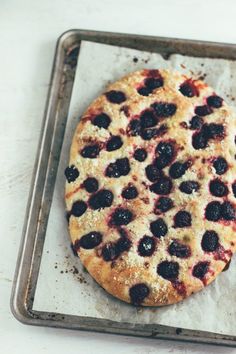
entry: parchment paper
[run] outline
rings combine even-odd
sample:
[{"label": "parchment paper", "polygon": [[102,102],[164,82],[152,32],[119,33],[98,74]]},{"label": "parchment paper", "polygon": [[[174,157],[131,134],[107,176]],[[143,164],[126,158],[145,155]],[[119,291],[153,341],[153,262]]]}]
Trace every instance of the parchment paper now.
[{"label": "parchment paper", "polygon": [[80,116],[91,101],[103,92],[108,83],[116,80],[126,73],[144,68],[175,68],[184,73],[197,77],[204,77],[206,82],[214,87],[217,93],[224,97],[227,102],[233,104],[236,96],[236,62],[219,59],[194,58],[178,55],[174,55],[167,61],[157,54],[88,42],[83,42],[81,46],[66,130],[57,177],[51,210],[49,218],[46,237],[34,302],[34,309],[37,310],[95,317],[134,323],[143,323],[162,324],[191,329],[203,330],[232,335],[236,335],[236,258],[234,257],[228,270],[224,272],[209,286],[199,293],[192,296],[181,303],[160,308],[146,308],[138,309],[114,298],[101,289],[83,268],[78,257],[74,256],[71,250],[65,215],[64,194],[64,170],[68,163],[69,149],[73,133]]}]

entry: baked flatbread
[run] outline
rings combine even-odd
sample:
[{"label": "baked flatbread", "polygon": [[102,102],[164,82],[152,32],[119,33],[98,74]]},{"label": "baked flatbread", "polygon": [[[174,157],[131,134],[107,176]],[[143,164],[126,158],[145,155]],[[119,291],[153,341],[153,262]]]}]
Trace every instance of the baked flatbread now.
[{"label": "baked flatbread", "polygon": [[213,281],[229,261],[236,248],[235,218],[236,188],[235,142],[236,118],[230,107],[203,81],[191,79],[175,71],[163,70],[141,70],[124,77],[110,86],[107,91],[93,102],[83,115],[77,126],[72,143],[69,164],[65,171],[67,181],[65,199],[69,222],[69,229],[73,246],[81,261],[93,278],[108,292],[118,298],[136,305],[157,306],[175,303],[198,291]]}]

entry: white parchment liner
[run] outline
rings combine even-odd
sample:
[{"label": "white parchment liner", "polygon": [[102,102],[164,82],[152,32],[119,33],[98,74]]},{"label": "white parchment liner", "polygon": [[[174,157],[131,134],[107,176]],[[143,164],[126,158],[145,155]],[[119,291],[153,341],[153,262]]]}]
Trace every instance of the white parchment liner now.
[{"label": "white parchment liner", "polygon": [[79,118],[92,100],[102,93],[110,82],[115,81],[127,73],[144,68],[174,68],[191,76],[198,77],[204,76],[206,82],[210,85],[230,104],[234,105],[234,97],[236,97],[236,62],[219,59],[196,58],[179,55],[173,55],[166,61],[158,54],[89,42],[82,42],[81,46],[66,130],[56,182],[51,210],[49,218],[46,237],[34,302],[34,310],[95,317],[134,323],[162,324],[191,329],[210,331],[230,335],[236,335],[236,256],[232,261],[229,269],[221,274],[212,284],[199,293],[192,296],[181,303],[160,308],[148,308],[138,309],[115,299],[98,286],[83,268],[78,257],[74,256],[70,248],[70,243],[65,216],[64,193],[64,170],[68,163],[70,143]]}]

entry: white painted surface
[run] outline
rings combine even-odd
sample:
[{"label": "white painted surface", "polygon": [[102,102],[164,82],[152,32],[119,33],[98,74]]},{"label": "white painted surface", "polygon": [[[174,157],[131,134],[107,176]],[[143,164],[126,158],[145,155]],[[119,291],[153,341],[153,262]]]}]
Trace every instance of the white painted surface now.
[{"label": "white painted surface", "polygon": [[148,34],[236,43],[235,19],[236,5],[235,0],[210,0],[206,1],[194,0],[149,0],[145,1],[137,0],[60,0],[56,1],[2,0],[0,4],[0,104],[1,112],[0,149],[1,183],[0,187],[1,203],[0,221],[1,225],[0,251],[0,354],[60,353],[97,353],[133,353],[137,354],[166,353],[207,353],[236,354],[235,349],[123,337],[25,326],[17,322],[10,313],[9,301],[15,264],[21,233],[31,177],[48,86],[56,39],[61,33],[71,28],[82,28],[142,34]]}]

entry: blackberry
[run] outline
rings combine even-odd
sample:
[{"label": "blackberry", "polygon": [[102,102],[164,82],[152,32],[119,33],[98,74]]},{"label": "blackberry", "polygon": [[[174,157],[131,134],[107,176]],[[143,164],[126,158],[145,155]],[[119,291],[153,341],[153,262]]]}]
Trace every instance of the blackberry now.
[{"label": "blackberry", "polygon": [[178,212],[177,212],[174,218],[174,226],[177,228],[181,228],[191,226],[192,222],[191,214],[189,212],[185,211],[180,211]]},{"label": "blackberry", "polygon": [[148,236],[144,236],[139,242],[138,248],[138,252],[140,256],[144,257],[151,256],[153,253],[155,249],[155,239],[152,237]]},{"label": "blackberry", "polygon": [[186,171],[188,168],[188,166],[186,162],[184,163],[178,162],[173,163],[170,168],[169,170],[169,174],[173,179],[177,179],[184,175]]},{"label": "blackberry", "polygon": [[168,228],[165,222],[162,218],[160,218],[150,223],[150,229],[154,236],[158,238],[163,237],[167,234],[168,230]]},{"label": "blackberry", "polygon": [[79,172],[77,168],[73,165],[70,166],[65,169],[65,176],[68,182],[69,183],[73,182],[78,178],[80,173]]},{"label": "blackberry", "polygon": [[228,193],[228,188],[222,181],[218,179],[211,180],[209,188],[211,193],[213,196],[222,197],[227,195]]},{"label": "blackberry", "polygon": [[111,120],[109,116],[105,113],[102,113],[97,115],[93,118],[92,123],[92,124],[99,127],[100,128],[102,128],[107,129],[109,126],[111,122]]},{"label": "blackberry", "polygon": [[110,91],[105,94],[109,102],[110,101],[112,103],[119,104],[125,101],[126,101],[126,95],[121,91],[117,91],[114,90]]},{"label": "blackberry", "polygon": [[157,273],[165,279],[168,280],[176,280],[174,279],[178,278],[179,272],[179,264],[176,262],[162,261],[164,262],[159,263],[159,264],[157,267]]},{"label": "blackberry", "polygon": [[135,160],[136,160],[140,162],[146,161],[145,160],[147,156],[147,153],[145,149],[140,148],[136,150],[135,149],[134,156]]},{"label": "blackberry", "polygon": [[192,194],[193,192],[198,190],[199,188],[199,183],[195,181],[185,181],[181,183],[179,189],[184,193],[188,194]]},{"label": "blackberry", "polygon": [[113,199],[114,198],[113,194],[110,190],[102,189],[95,194],[90,197],[89,202],[89,206],[94,210],[100,209],[102,208],[109,207],[112,205]]},{"label": "blackberry", "polygon": [[113,151],[119,149],[123,144],[123,142],[120,136],[112,136],[108,141],[106,145],[106,150],[109,151]]},{"label": "blackberry", "polygon": [[147,296],[149,295],[150,291],[149,287],[145,284],[144,283],[140,283],[135,285],[130,288],[129,293],[131,301],[134,305],[138,305],[142,303]]},{"label": "blackberry", "polygon": [[220,108],[222,106],[223,100],[222,98],[216,95],[211,95],[213,96],[209,96],[207,99],[207,104],[212,107],[215,108]]},{"label": "blackberry", "polygon": [[207,252],[212,252],[216,250],[219,246],[219,239],[218,235],[215,231],[211,230],[205,232],[202,238],[201,245],[202,249]]},{"label": "blackberry", "polygon": [[111,223],[117,226],[126,225],[132,221],[133,217],[133,215],[131,211],[127,209],[121,208],[117,208],[113,213],[111,219]]},{"label": "blackberry", "polygon": [[131,185],[123,189],[122,193],[122,197],[129,200],[132,199],[136,198],[138,196],[138,192],[136,187]]},{"label": "blackberry", "polygon": [[228,168],[228,164],[226,160],[222,157],[219,156],[219,157],[214,160],[213,165],[214,168],[217,174],[220,175],[224,174],[227,170]]},{"label": "blackberry", "polygon": [[156,182],[150,186],[150,190],[155,193],[161,195],[165,195],[170,193],[173,185],[171,179],[167,177],[161,177],[161,178],[156,181],[158,182]]},{"label": "blackberry", "polygon": [[220,219],[221,215],[221,206],[220,202],[216,201],[212,201],[206,206],[205,213],[206,219],[210,221],[218,221]]},{"label": "blackberry", "polygon": [[189,246],[183,244],[176,240],[175,240],[169,245],[168,250],[168,251],[170,255],[175,256],[179,258],[188,258],[191,254],[191,252]]},{"label": "blackberry", "polygon": [[89,145],[84,147],[81,151],[81,153],[82,157],[87,158],[95,158],[99,155],[100,149],[99,145],[97,144],[93,144],[95,145]]},{"label": "blackberry", "polygon": [[98,189],[98,183],[97,179],[92,177],[88,177],[83,183],[83,185],[87,192],[92,193],[96,192]]},{"label": "blackberry", "polygon": [[99,245],[102,241],[102,234],[98,232],[94,231],[91,232],[81,237],[79,241],[79,246],[85,249],[92,249]]}]

